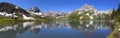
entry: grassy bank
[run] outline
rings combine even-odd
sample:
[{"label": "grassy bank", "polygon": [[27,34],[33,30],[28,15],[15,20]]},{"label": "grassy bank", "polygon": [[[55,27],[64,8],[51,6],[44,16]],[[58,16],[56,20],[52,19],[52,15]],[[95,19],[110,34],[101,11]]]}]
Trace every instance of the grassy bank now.
[{"label": "grassy bank", "polygon": [[40,22],[51,21],[50,19],[42,19],[32,20],[28,20],[18,19],[14,20],[16,19],[6,18],[0,18],[0,26],[3,26],[12,25],[16,23],[25,22],[29,22],[33,21]]},{"label": "grassy bank", "polygon": [[120,38],[120,29],[119,31],[120,27],[120,23],[116,23],[115,27],[114,25],[114,30],[112,32],[107,38]]},{"label": "grassy bank", "polygon": [[112,31],[112,33],[106,38],[114,38],[115,33],[117,33],[117,28]]},{"label": "grassy bank", "polygon": [[5,26],[9,24],[13,24],[14,21],[11,19],[0,19],[0,26]]}]

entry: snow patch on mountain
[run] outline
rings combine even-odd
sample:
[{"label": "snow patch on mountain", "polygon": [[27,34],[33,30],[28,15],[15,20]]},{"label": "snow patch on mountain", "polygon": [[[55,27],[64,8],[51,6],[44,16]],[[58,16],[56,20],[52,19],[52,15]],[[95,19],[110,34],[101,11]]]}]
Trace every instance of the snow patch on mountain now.
[{"label": "snow patch on mountain", "polygon": [[27,17],[27,16],[23,14],[23,19],[28,20],[36,20],[32,17]]},{"label": "snow patch on mountain", "polygon": [[0,12],[0,15],[5,16],[12,16],[12,14],[9,14],[5,12]]}]

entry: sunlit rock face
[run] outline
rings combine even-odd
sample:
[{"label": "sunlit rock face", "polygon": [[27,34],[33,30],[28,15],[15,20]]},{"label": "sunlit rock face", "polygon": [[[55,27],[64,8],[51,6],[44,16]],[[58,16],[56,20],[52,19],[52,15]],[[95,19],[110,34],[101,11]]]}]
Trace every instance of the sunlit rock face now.
[{"label": "sunlit rock face", "polygon": [[[105,19],[107,17],[111,17],[110,16],[112,12],[112,10],[111,9],[99,11],[98,10],[94,8],[94,6],[86,4],[82,5],[84,6],[80,6],[82,7],[78,9],[73,11],[72,13],[71,11],[71,15],[73,13],[78,13],[75,15],[80,15],[79,19],[82,20],[87,20],[85,19],[90,20],[95,20],[95,19],[99,20],[100,18]],[[107,15],[108,15],[109,16],[107,16]],[[102,16],[103,16],[103,17],[102,18]],[[107,20],[108,20],[108,19],[107,18]]]},{"label": "sunlit rock face", "polygon": [[78,15],[79,14],[87,12],[93,12],[95,14],[103,13],[107,14],[111,14],[112,13],[112,9],[104,10],[98,11],[97,8],[96,10],[94,6],[86,4],[85,4],[80,8],[75,11],[78,11]]},{"label": "sunlit rock face", "polygon": [[78,13],[79,14],[84,13],[89,11],[90,12],[94,12],[95,14],[97,10],[92,6],[87,4],[84,4],[81,8],[77,9]]},{"label": "sunlit rock face", "polygon": [[77,12],[78,15],[80,15],[79,19],[82,20],[86,20],[84,19],[88,20],[92,20],[96,17],[93,17],[96,15],[97,11],[94,7],[94,6],[86,4],[85,3],[82,7],[72,12]]}]

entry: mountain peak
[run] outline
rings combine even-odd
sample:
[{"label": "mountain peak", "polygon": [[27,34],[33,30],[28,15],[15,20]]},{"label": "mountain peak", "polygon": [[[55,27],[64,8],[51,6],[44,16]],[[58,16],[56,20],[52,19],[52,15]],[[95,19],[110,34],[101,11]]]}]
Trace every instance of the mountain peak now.
[{"label": "mountain peak", "polygon": [[80,9],[91,9],[89,10],[94,9],[94,6],[90,5],[89,5],[85,3]]},{"label": "mountain peak", "polygon": [[28,9],[28,11],[37,13],[42,11],[39,10],[39,8],[34,6],[35,7],[30,7],[32,8]]},{"label": "mountain peak", "polygon": [[84,7],[85,6],[91,6],[86,3],[82,6]]},{"label": "mountain peak", "polygon": [[97,10],[93,7],[95,6],[90,5],[89,6],[86,2],[82,7],[77,10],[77,11],[81,12],[86,11],[91,11],[94,10],[92,11]]}]

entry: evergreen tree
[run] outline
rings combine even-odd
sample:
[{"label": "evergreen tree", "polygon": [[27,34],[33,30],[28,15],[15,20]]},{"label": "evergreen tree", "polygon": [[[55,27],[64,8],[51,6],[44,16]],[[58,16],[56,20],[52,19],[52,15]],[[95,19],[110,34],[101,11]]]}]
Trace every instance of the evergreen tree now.
[{"label": "evergreen tree", "polygon": [[119,3],[118,8],[114,15],[115,16],[115,20],[119,22],[120,22],[120,5]]},{"label": "evergreen tree", "polygon": [[111,20],[115,19],[115,10],[113,8],[113,11],[111,15]]}]

